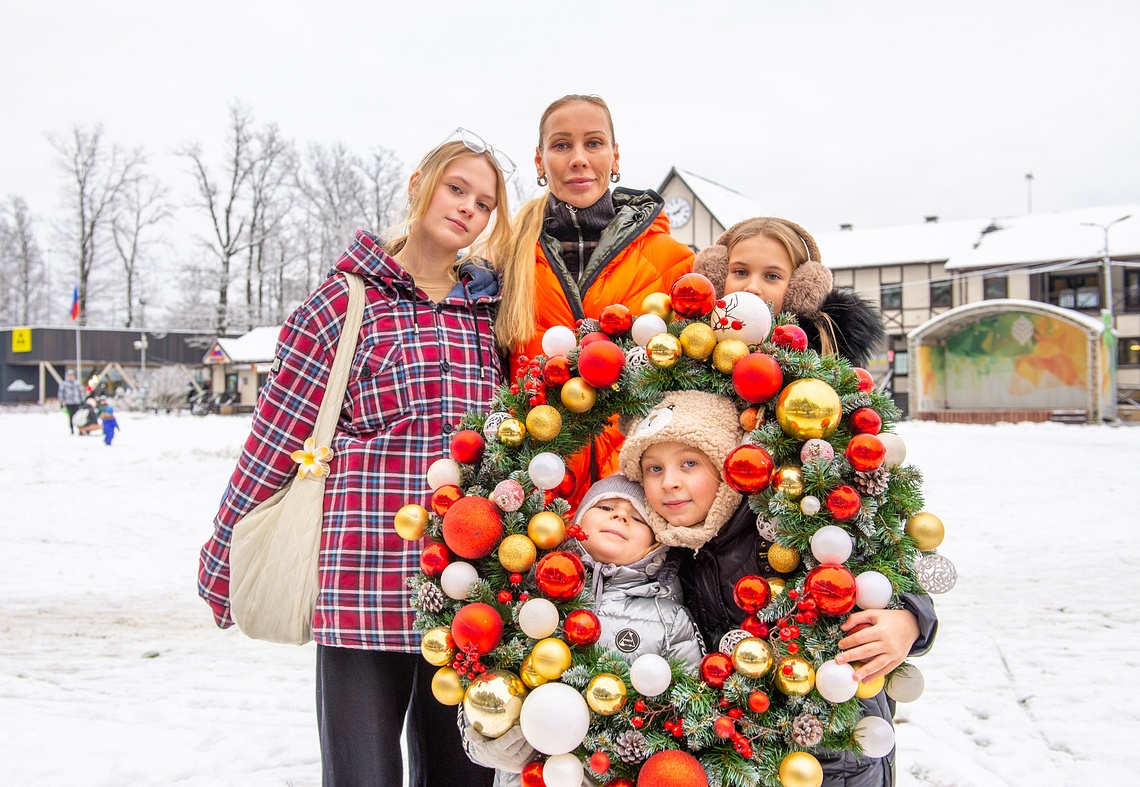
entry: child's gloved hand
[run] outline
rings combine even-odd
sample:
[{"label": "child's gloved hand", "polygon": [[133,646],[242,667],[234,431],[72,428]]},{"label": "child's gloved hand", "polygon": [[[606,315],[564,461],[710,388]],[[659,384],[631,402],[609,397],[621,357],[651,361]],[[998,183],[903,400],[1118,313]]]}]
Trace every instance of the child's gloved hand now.
[{"label": "child's gloved hand", "polygon": [[464,742],[464,747],[471,760],[486,767],[519,774],[525,765],[536,756],[536,752],[526,740],[522,733],[521,726],[517,724],[501,736],[493,739],[485,737],[467,722],[460,710],[460,727]]}]

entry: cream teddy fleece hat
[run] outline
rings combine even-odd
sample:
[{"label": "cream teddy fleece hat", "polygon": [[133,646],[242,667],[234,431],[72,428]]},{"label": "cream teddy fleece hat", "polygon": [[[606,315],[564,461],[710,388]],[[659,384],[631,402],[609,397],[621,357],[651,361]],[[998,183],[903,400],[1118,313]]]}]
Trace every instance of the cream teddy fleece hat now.
[{"label": "cream teddy fleece hat", "polygon": [[718,492],[704,522],[688,527],[674,527],[650,506],[647,512],[647,520],[659,543],[697,550],[718,533],[740,503],[742,496],[723,481],[723,464],[728,454],[742,442],[743,432],[735,405],[729,398],[700,391],[674,391],[666,394],[660,403],[643,418],[630,424],[619,458],[621,470],[631,480],[641,482],[643,478],[640,462],[643,454],[652,445],[665,442],[679,442],[701,451],[709,458],[720,480]]}]

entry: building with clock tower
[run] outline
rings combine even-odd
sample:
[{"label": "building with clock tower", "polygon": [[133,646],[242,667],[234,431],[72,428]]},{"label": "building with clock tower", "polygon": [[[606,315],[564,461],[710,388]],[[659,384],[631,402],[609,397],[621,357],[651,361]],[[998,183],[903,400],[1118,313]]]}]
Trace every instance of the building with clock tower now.
[{"label": "building with clock tower", "polygon": [[657,192],[665,199],[663,211],[669,219],[673,237],[687,244],[695,250],[713,244],[726,229],[741,220],[755,216],[765,215],[769,212],[758,202],[745,195],[688,171],[672,168]]}]

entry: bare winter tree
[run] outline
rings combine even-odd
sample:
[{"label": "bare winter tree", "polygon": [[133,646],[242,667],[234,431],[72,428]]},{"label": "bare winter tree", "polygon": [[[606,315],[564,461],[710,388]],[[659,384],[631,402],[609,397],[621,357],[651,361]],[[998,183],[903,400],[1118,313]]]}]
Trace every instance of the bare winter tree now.
[{"label": "bare winter tree", "polygon": [[167,191],[156,179],[142,173],[138,178],[124,186],[111,223],[111,236],[125,275],[125,294],[126,308],[125,327],[134,327],[136,318],[135,305],[142,299],[141,266],[150,259],[153,247],[160,241],[151,234],[162,223],[171,217],[171,209],[166,201]]},{"label": "bare winter tree", "polygon": [[381,234],[398,220],[398,215],[406,190],[407,184],[403,174],[403,166],[392,151],[381,147],[375,147],[370,151],[370,155],[360,165],[361,177],[364,183],[364,188],[360,190],[358,200],[359,214],[362,220],[361,227]]},{"label": "bare winter tree", "polygon": [[249,329],[263,324],[272,307],[267,301],[265,281],[269,256],[273,256],[278,250],[271,250],[274,236],[279,233],[293,203],[292,187],[296,166],[293,146],[282,138],[275,124],[271,124],[255,134],[255,142],[251,160],[250,193],[249,197],[250,217],[248,232],[248,257],[245,280],[245,327]]},{"label": "bare winter tree", "polygon": [[66,205],[73,215],[62,229],[62,234],[74,249],[78,283],[80,322],[86,322],[92,275],[101,263],[100,246],[109,230],[114,211],[124,189],[137,180],[144,158],[141,148],[126,151],[117,145],[107,145],[103,140],[103,127],[98,123],[91,129],[76,124],[68,138],[48,137],[57,154],[57,165],[68,179],[65,195]]},{"label": "bare winter tree", "polygon": [[0,215],[0,324],[23,325],[49,322],[51,314],[50,285],[49,273],[34,235],[34,221],[29,212],[27,204],[21,197],[12,195]]}]

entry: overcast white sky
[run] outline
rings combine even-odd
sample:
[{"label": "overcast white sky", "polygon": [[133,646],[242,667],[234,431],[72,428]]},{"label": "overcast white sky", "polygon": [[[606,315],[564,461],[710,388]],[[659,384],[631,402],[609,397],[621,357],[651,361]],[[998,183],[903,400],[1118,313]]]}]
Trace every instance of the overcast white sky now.
[{"label": "overcast white sky", "polygon": [[288,0],[199,0],[195,2],[6,0],[0,10],[0,197],[21,194],[42,219],[58,209],[61,179],[45,134],[65,134],[73,123],[103,123],[107,139],[127,146],[144,145],[175,194],[187,194],[191,183],[170,151],[190,139],[221,147],[228,105],[237,98],[299,143],[342,141],[360,152],[381,144],[411,164],[459,124],[473,129],[520,162],[519,177],[530,179],[538,116],[550,101],[568,92],[598,92],[614,110],[625,186],[658,188],[672,166],[688,169],[746,194],[815,231],[919,222],[930,213],[950,220],[1022,213],[1028,208],[1026,173],[1033,173],[1032,205],[1035,212],[1140,201],[1140,108],[1135,40],[1140,28],[1140,3],[1124,0],[967,0],[963,2],[751,0],[740,2],[498,0],[494,2],[292,2]]}]

